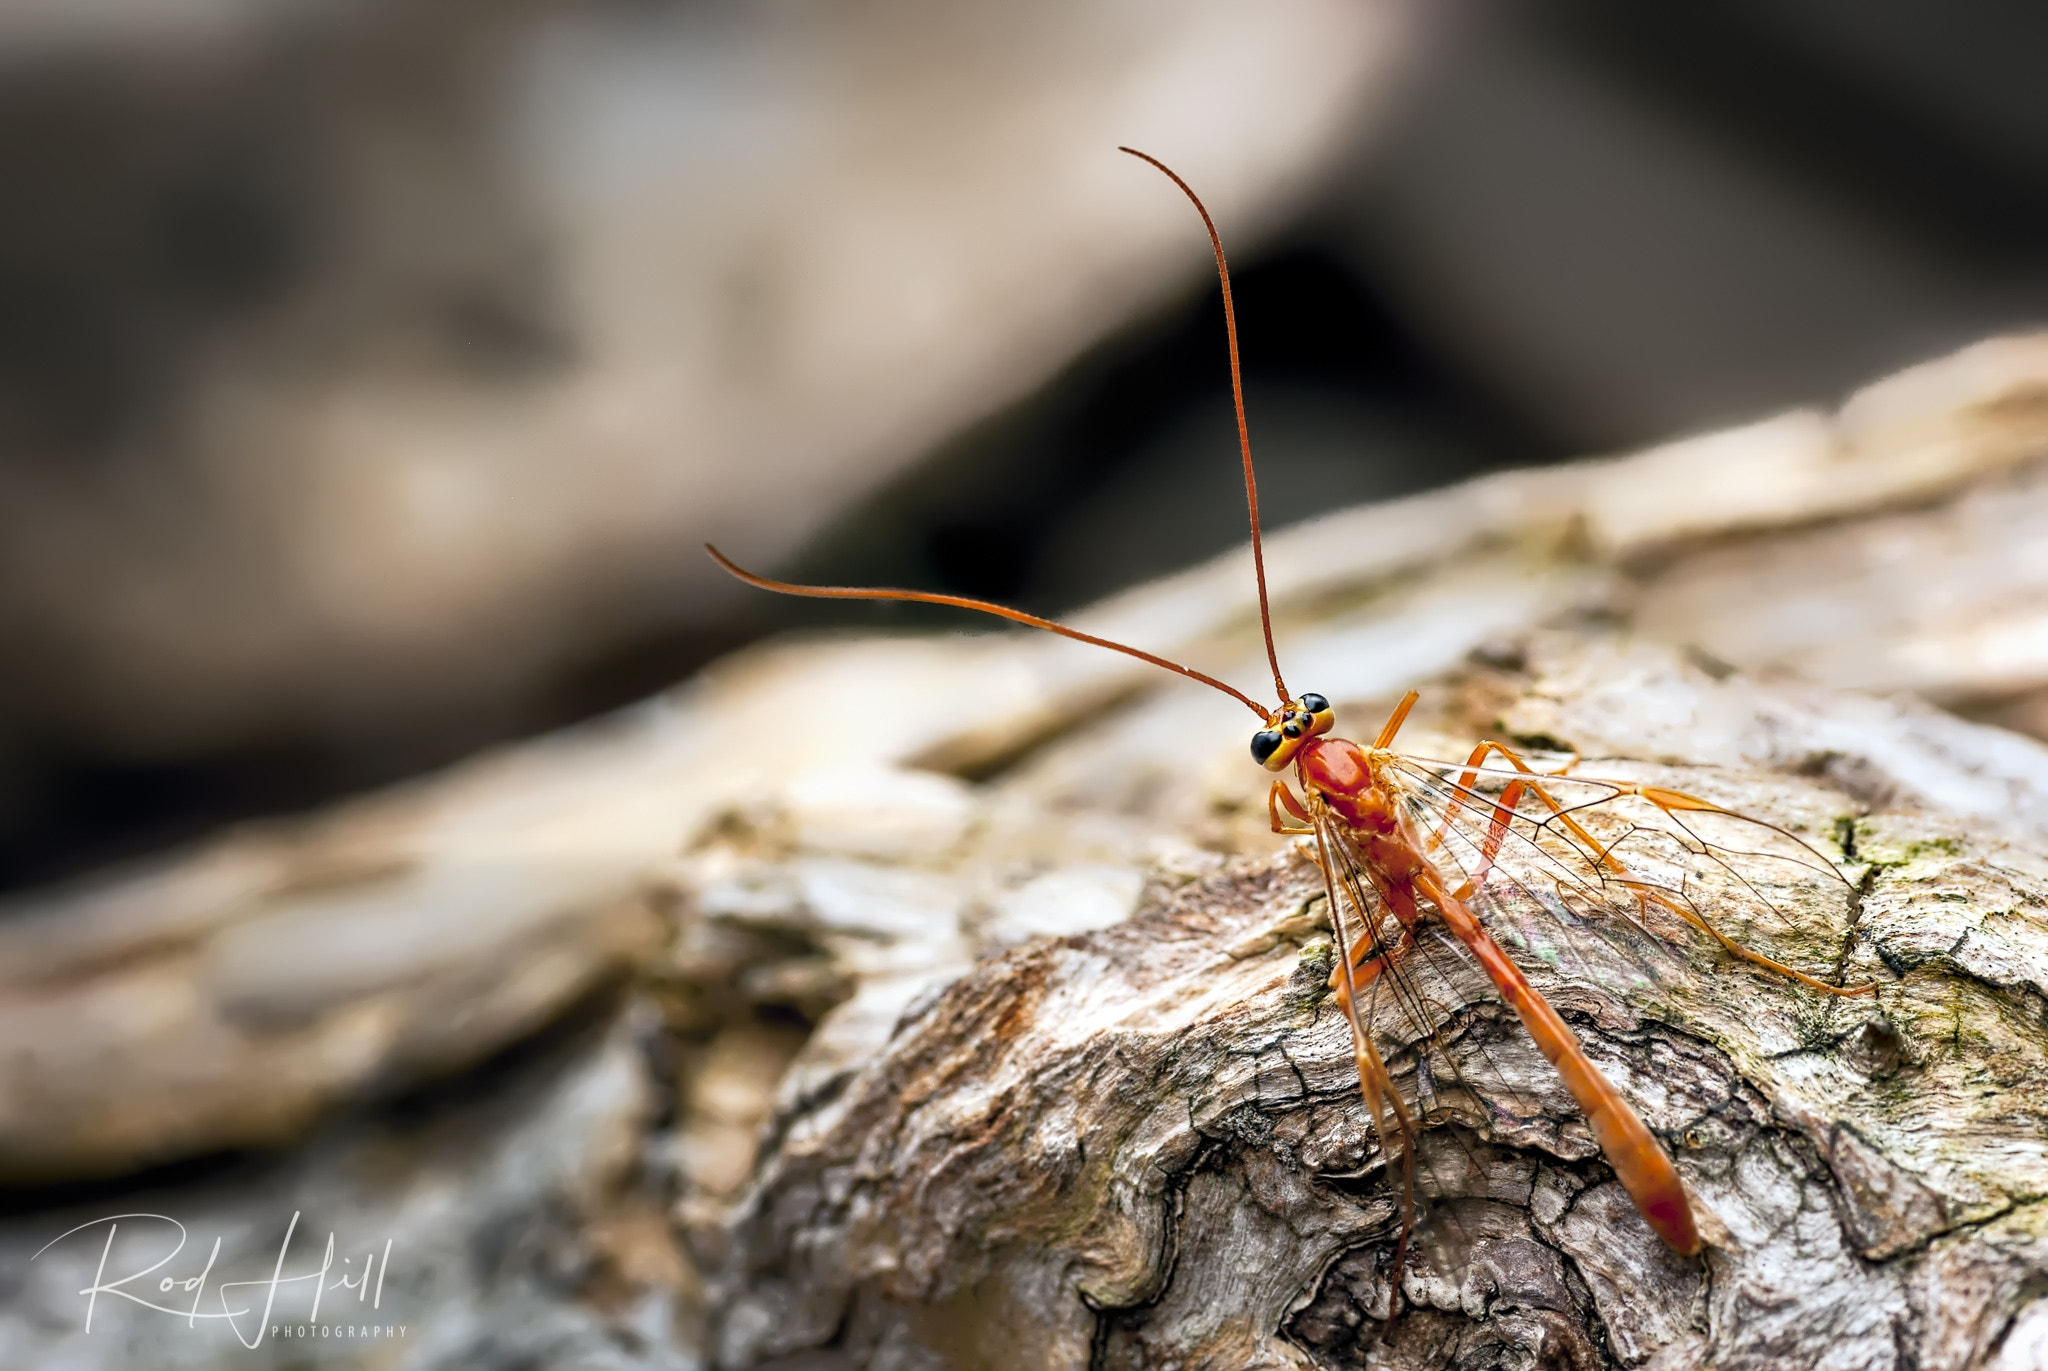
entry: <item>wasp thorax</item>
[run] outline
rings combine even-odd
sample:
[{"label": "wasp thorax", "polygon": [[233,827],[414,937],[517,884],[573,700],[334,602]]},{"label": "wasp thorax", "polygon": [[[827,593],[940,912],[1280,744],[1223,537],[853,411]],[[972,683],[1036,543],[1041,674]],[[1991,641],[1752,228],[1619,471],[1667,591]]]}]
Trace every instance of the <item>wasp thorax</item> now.
[{"label": "wasp thorax", "polygon": [[1266,727],[1254,734],[1250,746],[1253,758],[1269,770],[1279,771],[1289,765],[1303,743],[1309,738],[1328,732],[1334,722],[1332,707],[1327,698],[1309,692],[1269,716]]}]

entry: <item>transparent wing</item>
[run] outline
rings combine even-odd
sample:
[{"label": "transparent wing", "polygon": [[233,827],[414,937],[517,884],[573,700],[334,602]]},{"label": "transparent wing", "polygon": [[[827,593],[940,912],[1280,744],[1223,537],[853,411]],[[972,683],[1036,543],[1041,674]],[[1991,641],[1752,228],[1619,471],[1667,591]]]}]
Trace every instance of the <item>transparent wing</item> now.
[{"label": "transparent wing", "polygon": [[[1836,994],[1849,993],[1760,950],[1811,951],[1813,930],[1834,928],[1847,910],[1848,883],[1823,855],[1795,834],[1686,792],[1630,781],[1540,773],[1508,754],[1505,764],[1455,764],[1400,757],[1385,766],[1382,782],[1394,791],[1408,843],[1428,857],[1454,893],[1524,967],[1545,962],[1578,980],[1626,992],[1677,977],[1709,938],[1737,957]],[[1310,801],[1341,945],[1357,948],[1352,984],[1362,1085],[1382,1135],[1390,1178],[1405,1189],[1404,1225],[1385,1274],[1406,1281],[1410,1302],[1426,1299],[1431,1280],[1457,1282],[1503,1157],[1494,1146],[1541,1146],[1568,1155],[1589,1150],[1587,1140],[1562,1134],[1578,1107],[1466,950],[1430,909],[1387,909],[1363,846],[1318,796]]]},{"label": "transparent wing", "polygon": [[1785,829],[1675,789],[1611,779],[1545,774],[1514,765],[1459,765],[1402,756],[1388,768],[1404,810],[1434,864],[1462,885],[1462,896],[1510,951],[1604,982],[1655,983],[1679,970],[1701,934],[1742,960],[1831,993],[1853,993],[1823,980],[1834,968],[1814,955],[1846,913],[1849,883],[1820,851]]}]

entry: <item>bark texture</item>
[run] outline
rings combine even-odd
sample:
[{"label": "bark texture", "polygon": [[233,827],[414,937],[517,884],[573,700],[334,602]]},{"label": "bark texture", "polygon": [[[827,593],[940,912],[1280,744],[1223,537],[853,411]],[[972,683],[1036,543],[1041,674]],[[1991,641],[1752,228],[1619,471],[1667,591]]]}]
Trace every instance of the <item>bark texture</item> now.
[{"label": "bark texture", "polygon": [[[785,1100],[772,1149],[730,1237],[715,1355],[726,1367],[1861,1366],[2031,1366],[2021,1320],[2048,1274],[2048,1151],[2043,1141],[2048,865],[1980,830],[1896,805],[1879,809],[1827,773],[1842,758],[1824,712],[1732,679],[1719,681],[1665,652],[1573,632],[1539,637],[1521,671],[1474,665],[1439,686],[1438,736],[1485,714],[1547,718],[1590,757],[1642,756],[1644,720],[1666,729],[1711,718],[1752,760],[1670,750],[1633,776],[1694,791],[1788,826],[1842,859],[1852,884],[1783,927],[1741,931],[1788,962],[1880,987],[1875,1001],[1825,998],[1692,945],[1679,968],[1650,982],[1618,960],[1526,969],[1672,1151],[1711,1237],[1704,1259],[1676,1258],[1641,1223],[1553,1075],[1478,973],[1431,987],[1475,1098],[1442,1098],[1421,1146],[1423,1190],[1441,1217],[1408,1276],[1394,1338],[1378,1342],[1400,1212],[1353,1075],[1347,1032],[1324,988],[1331,954],[1315,867],[1295,850],[1258,858],[1187,858],[1150,878],[1139,914],[1112,929],[1029,943],[905,1010],[880,1056]],[[1899,712],[1887,726],[1900,751],[1911,751],[1928,716]],[[1392,1065],[1412,1082],[1416,1054]]]},{"label": "bark texture", "polygon": [[[1126,660],[1043,637],[865,638],[769,645],[635,710],[295,822],[241,832],[0,909],[0,1361],[50,1371],[364,1365],[358,1342],[274,1341],[248,1354],[224,1331],[107,1303],[87,1336],[80,1302],[99,1251],[50,1239],[112,1211],[173,1214],[193,1236],[170,1274],[196,1278],[212,1234],[234,1280],[267,1277],[291,1214],[304,1212],[296,1271],[331,1230],[348,1253],[392,1243],[380,1315],[414,1332],[370,1350],[389,1368],[1529,1366],[2029,1368],[2048,1360],[2043,1054],[2048,989],[2048,747],[1926,702],[2035,727],[2048,691],[2047,582],[2033,545],[2048,474],[2048,345],[1999,339],[1873,385],[1836,412],[1799,414],[1617,460],[1504,475],[1280,532],[1267,544],[1288,680],[1336,702],[1342,733],[1369,734],[1405,688],[1426,691],[1402,745],[1446,757],[1489,735],[1578,749],[1584,770],[1670,784],[1786,824],[1841,864],[1851,887],[1735,933],[1802,968],[1880,986],[1878,1001],[1827,1001],[1682,940],[1671,972],[1645,981],[1596,960],[1527,969],[1670,1147],[1712,1224],[1709,1255],[1678,1263],[1645,1232],[1544,1066],[1475,976],[1430,986],[1474,1091],[1442,1090],[1424,1156],[1455,1246],[1423,1244],[1395,1341],[1373,1343],[1395,1214],[1324,981],[1330,948],[1307,867],[1271,834],[1240,708]],[[1252,687],[1264,677],[1248,563],[1241,553],[1125,594],[1078,621]]]}]

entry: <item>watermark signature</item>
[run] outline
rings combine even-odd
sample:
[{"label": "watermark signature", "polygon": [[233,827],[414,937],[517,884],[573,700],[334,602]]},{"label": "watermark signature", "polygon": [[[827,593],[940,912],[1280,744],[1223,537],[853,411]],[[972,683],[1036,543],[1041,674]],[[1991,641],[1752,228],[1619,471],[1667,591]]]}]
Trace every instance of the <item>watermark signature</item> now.
[{"label": "watermark signature", "polygon": [[[92,1283],[77,1292],[85,1301],[84,1330],[89,1336],[101,1296],[121,1299],[199,1327],[201,1320],[223,1320],[247,1349],[256,1349],[266,1336],[378,1338],[406,1336],[407,1326],[370,1317],[380,1311],[393,1244],[391,1238],[361,1254],[362,1268],[355,1268],[356,1255],[343,1254],[337,1271],[337,1243],[330,1230],[319,1267],[287,1276],[286,1268],[301,1212],[293,1212],[268,1278],[216,1282],[212,1287],[220,1309],[203,1309],[223,1240],[216,1236],[204,1267],[195,1275],[182,1278],[167,1272],[150,1284],[148,1279],[171,1264],[187,1246],[185,1225],[168,1216],[149,1213],[121,1213],[78,1224],[44,1245],[31,1259],[39,1258],[62,1243],[104,1227],[105,1235]],[[148,1265],[109,1280],[108,1267],[124,1223],[134,1232],[159,1234],[170,1249]],[[281,1289],[311,1283],[311,1307],[305,1318],[288,1317],[278,1302]],[[323,1299],[340,1306],[323,1325],[320,1317]],[[261,1290],[261,1314],[256,1311],[254,1297],[243,1292]],[[192,1296],[189,1305],[168,1303],[185,1295]]]}]

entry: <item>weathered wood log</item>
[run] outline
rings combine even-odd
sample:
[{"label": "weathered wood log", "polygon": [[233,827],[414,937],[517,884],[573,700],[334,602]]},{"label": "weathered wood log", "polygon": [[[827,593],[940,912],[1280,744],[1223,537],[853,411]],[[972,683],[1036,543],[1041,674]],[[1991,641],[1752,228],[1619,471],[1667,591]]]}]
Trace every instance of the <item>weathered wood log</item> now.
[{"label": "weathered wood log", "polygon": [[[1111,929],[1031,942],[905,1009],[881,1053],[859,1064],[786,1095],[771,1149],[728,1240],[716,1350],[721,1367],[1982,1366],[2033,1366],[2048,1319],[2047,1080],[2048,863],[1950,815],[1871,804],[1826,712],[1647,650],[1577,633],[1542,638],[1525,673],[1478,664],[1437,683],[1436,737],[1534,720],[1589,758],[1657,757],[1632,776],[1694,791],[1783,825],[1832,850],[1852,879],[1835,900],[1801,906],[1797,926],[1739,930],[1785,960],[1880,989],[1875,1001],[1831,999],[1692,946],[1678,970],[1654,982],[1614,953],[1526,969],[1676,1156],[1712,1244],[1704,1259],[1677,1258],[1641,1223],[1554,1076],[1478,972],[1430,986],[1463,1072],[1439,1060],[1420,1186],[1442,1217],[1403,1281],[1404,1316],[1380,1343],[1401,1209],[1353,1075],[1347,1031],[1324,986],[1332,958],[1317,872],[1302,854],[1182,860],[1152,876],[1139,914]],[[1869,740],[1918,747],[1932,712],[1897,714]],[[1058,749],[1088,768],[1117,719]],[[1776,768],[1731,759],[1729,740],[1767,743]],[[1008,788],[1038,791],[1067,756]],[[1412,1088],[1420,1049],[1393,1063]]]},{"label": "weathered wood log", "polygon": [[[1370,1353],[1386,1195],[1316,968],[1325,939],[1299,864],[1270,833],[1239,710],[1116,658],[1038,636],[770,644],[643,708],[291,824],[270,825],[0,911],[0,1170],[18,1213],[0,1225],[6,1272],[104,1197],[228,1233],[239,1277],[300,1203],[395,1240],[391,1306],[430,1320],[434,1339],[390,1351],[394,1367],[517,1364],[520,1355],[739,1365],[1055,1364],[1078,1337],[1109,1363],[1164,1365],[1228,1345],[1340,1367]],[[1489,1141],[1479,1093],[1430,1137],[1465,1140],[1435,1170],[1487,1196],[1454,1201],[1484,1252],[1419,1281],[1398,1357],[1628,1364],[2026,1366],[2048,1330],[2039,1298],[2041,858],[2048,836],[2048,750],[1916,701],[1823,689],[1900,685],[2017,719],[2048,679],[2024,652],[1953,650],[2033,643],[2041,610],[2025,559],[2048,446],[2048,352],[2027,339],[1997,341],[1874,386],[1836,414],[1795,416],[1617,461],[1502,476],[1289,530],[1269,542],[1290,679],[1331,695],[1355,733],[1411,684],[1429,692],[1406,743],[1441,755],[1488,733],[1570,742],[1605,766],[1665,767],[1687,787],[1794,823],[1866,887],[1851,932],[1839,904],[1757,938],[1802,964],[1878,980],[1880,1021],[1688,949],[1689,978],[1644,989],[1535,969],[1622,1087],[1677,1144],[1683,1168],[1732,1241],[1689,1268],[1660,1266],[1548,1078],[1476,983],[1445,988],[1464,1043],[1545,1104]],[[1131,592],[1086,621],[1248,684],[1261,677],[1247,567],[1240,555]],[[0,1361],[53,1368],[127,1367],[144,1342],[78,1334],[75,1279],[39,1264],[0,1312]],[[533,1064],[474,1068],[623,977],[626,1003],[660,1011],[536,1094]],[[295,1149],[259,1178],[116,1181],[52,1210],[31,1186],[254,1145]],[[333,1140],[402,1090],[418,1111],[450,1075],[505,1095],[486,1121],[445,1100],[361,1147]],[[1837,559],[1911,547],[1912,596],[1867,596]],[[231,1342],[167,1342],[151,1365],[208,1367]],[[583,1120],[559,1133],[516,1126],[542,1095]],[[356,1365],[359,1347],[292,1346],[293,1365]],[[1058,1117],[1125,1131],[1061,1151]]]},{"label": "weathered wood log", "polygon": [[[685,836],[741,796],[759,800],[805,769],[856,777],[911,764],[963,776],[997,775],[1036,745],[1070,732],[1106,701],[1156,690],[1143,664],[1044,636],[1000,634],[948,640],[879,640],[770,647],[724,664],[669,699],[294,822],[232,831],[183,854],[0,903],[0,1182],[102,1175],[219,1149],[287,1141],[337,1106],[468,1065],[536,1027],[662,939],[639,894]],[[1573,610],[1642,619],[1652,633],[1749,669],[1803,668],[1833,686],[1915,689],[2024,724],[2048,689],[2037,560],[2022,556],[2048,477],[2048,339],[1997,339],[1873,385],[1833,415],[1799,414],[1614,461],[1500,475],[1392,504],[1340,512],[1270,539],[1272,578],[1288,660],[1336,699],[1399,693],[1487,643]],[[1864,745],[1892,707],[1842,699],[1830,708],[1867,787],[1891,787],[2023,832],[2048,832],[2048,786],[1976,733],[1925,722],[1910,755]],[[1234,719],[1169,689],[1091,785],[1148,788],[1187,801],[1153,826],[1179,843],[1230,842],[1221,817],[1243,798]],[[1251,578],[1240,554],[1119,596],[1080,622],[1220,672],[1257,680]],[[1914,596],[1868,596],[1840,566],[1870,564],[1909,543]],[[1130,853],[1085,840],[1045,859],[1118,871],[1107,899],[1133,880]],[[749,710],[782,726],[733,749],[730,721]],[[2008,515],[1969,531],[1972,509]],[[1187,756],[1214,757],[1190,784]]]}]

